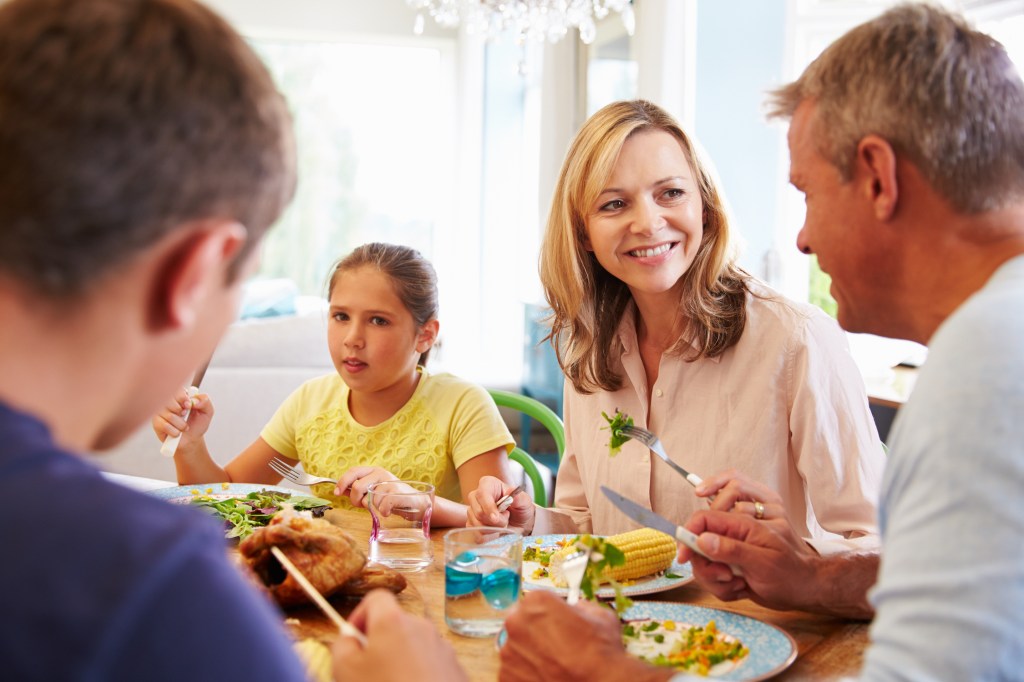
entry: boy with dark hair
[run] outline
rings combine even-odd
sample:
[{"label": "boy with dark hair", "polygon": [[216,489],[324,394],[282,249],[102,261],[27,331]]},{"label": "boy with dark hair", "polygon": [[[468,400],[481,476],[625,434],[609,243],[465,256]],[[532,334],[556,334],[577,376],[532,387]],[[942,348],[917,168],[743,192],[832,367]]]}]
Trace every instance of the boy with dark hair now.
[{"label": "boy with dark hair", "polygon": [[279,614],[240,577],[229,561],[218,529],[199,515],[113,484],[75,453],[113,446],[148,418],[209,354],[234,314],[243,277],[254,268],[260,238],[291,198],[295,181],[293,142],[286,105],[256,55],[221,18],[190,0],[12,0],[0,6],[0,497],[7,511],[0,582],[0,668],[5,679],[29,680],[302,679],[303,670],[283,633]]}]

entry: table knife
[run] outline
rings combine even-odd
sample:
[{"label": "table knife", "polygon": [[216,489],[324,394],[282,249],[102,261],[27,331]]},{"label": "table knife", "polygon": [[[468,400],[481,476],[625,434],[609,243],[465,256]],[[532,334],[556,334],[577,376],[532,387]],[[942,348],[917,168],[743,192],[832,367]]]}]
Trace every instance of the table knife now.
[{"label": "table knife", "polygon": [[[169,436],[165,438],[160,448],[160,453],[166,457],[173,457],[176,452],[182,433],[174,437]],[[183,415],[183,419],[187,422],[192,410],[193,402],[194,397],[199,394],[199,388],[194,385],[186,388],[186,394],[189,402]]]},{"label": "table knife", "polygon": [[697,545],[697,536],[686,528],[679,526],[650,510],[612,490],[605,486],[601,486],[601,491],[617,508],[630,518],[645,527],[650,527],[670,535],[698,554],[712,561]]},{"label": "table knife", "polygon": [[[703,552],[697,545],[697,538],[692,531],[674,523],[660,514],[656,514],[650,510],[615,492],[609,487],[602,485],[601,491],[615,507],[641,525],[661,531],[671,536],[701,556],[711,561],[716,561]],[[730,565],[733,576],[742,576],[740,570],[735,566]]]}]

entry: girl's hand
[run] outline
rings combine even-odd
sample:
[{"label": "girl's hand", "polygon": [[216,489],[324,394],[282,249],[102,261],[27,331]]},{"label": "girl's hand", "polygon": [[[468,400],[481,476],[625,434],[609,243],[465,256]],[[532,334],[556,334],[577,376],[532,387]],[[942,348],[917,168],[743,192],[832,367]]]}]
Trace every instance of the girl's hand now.
[{"label": "girl's hand", "polygon": [[152,426],[157,437],[161,441],[168,437],[182,436],[178,447],[187,449],[191,445],[202,440],[212,420],[214,409],[212,402],[208,394],[200,393],[191,399],[192,404],[191,413],[186,423],[184,417],[189,405],[189,399],[185,389],[181,389],[175,397],[165,405],[163,409],[152,418]]},{"label": "girl's hand", "polygon": [[427,518],[428,511],[432,506],[432,496],[424,494],[422,490],[403,481],[395,481],[377,485],[374,489],[373,500],[366,499],[366,503],[370,505],[379,517],[387,517],[394,513],[409,521],[421,521]]},{"label": "girl's hand", "polygon": [[336,496],[348,495],[353,506],[366,508],[366,493],[370,485],[380,481],[400,480],[388,471],[380,467],[358,466],[350,469],[338,479],[334,492]]},{"label": "girl's hand", "polygon": [[786,518],[786,513],[781,496],[775,491],[761,483],[734,469],[730,469],[706,478],[696,489],[697,495],[701,497],[716,496],[710,505],[711,509],[719,511],[733,511],[752,516],[760,520]]},{"label": "girl's hand", "polygon": [[532,530],[535,519],[535,508],[533,502],[525,491],[521,491],[514,496],[512,503],[505,512],[498,512],[497,501],[513,490],[514,486],[510,485],[495,477],[485,476],[480,479],[477,489],[468,494],[467,526],[481,526],[522,528],[528,532]]}]

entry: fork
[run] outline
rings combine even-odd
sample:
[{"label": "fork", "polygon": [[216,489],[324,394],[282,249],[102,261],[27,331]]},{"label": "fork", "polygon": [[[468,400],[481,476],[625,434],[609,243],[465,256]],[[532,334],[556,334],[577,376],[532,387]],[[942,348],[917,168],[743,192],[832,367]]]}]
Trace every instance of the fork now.
[{"label": "fork", "polygon": [[656,435],[649,431],[635,426],[626,426],[619,429],[620,433],[641,442],[695,487],[701,484],[703,481],[702,477],[688,471],[670,459],[664,449],[660,440]]},{"label": "fork", "polygon": [[275,457],[268,464],[271,469],[287,480],[297,485],[304,486],[309,486],[320,483],[337,483],[337,480],[325,477],[318,477],[299,471],[282,460]]},{"label": "fork", "polygon": [[573,606],[578,602],[581,591],[581,584],[587,567],[590,561],[590,549],[581,549],[563,560],[561,568],[562,574],[568,585],[567,605]]}]

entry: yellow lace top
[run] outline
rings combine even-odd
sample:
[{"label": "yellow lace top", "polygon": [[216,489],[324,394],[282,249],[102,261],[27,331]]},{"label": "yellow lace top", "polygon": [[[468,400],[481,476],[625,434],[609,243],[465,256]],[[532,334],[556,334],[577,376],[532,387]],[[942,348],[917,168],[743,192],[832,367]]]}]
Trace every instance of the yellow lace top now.
[{"label": "yellow lace top", "polygon": [[[336,478],[355,465],[380,466],[401,479],[433,483],[437,495],[458,501],[463,499],[456,470],[465,461],[501,446],[510,452],[515,442],[487,392],[481,387],[448,374],[431,375],[421,367],[422,376],[413,395],[405,405],[389,419],[375,426],[367,427],[355,421],[348,409],[349,389],[336,372],[306,382],[287,398],[261,433],[261,437],[282,455],[301,461],[305,470],[312,474]],[[313,493],[343,507],[350,506],[347,499],[335,498],[331,483],[313,486]]]}]

